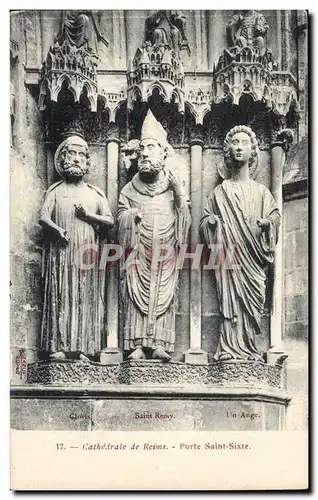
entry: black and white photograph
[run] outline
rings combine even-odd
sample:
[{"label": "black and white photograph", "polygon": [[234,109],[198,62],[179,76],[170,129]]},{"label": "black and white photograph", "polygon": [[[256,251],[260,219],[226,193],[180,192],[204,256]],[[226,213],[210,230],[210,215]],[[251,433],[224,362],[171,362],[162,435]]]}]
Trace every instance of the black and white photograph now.
[{"label": "black and white photograph", "polygon": [[[307,489],[308,375],[308,115],[309,13],[303,10],[24,10],[10,10],[10,368],[11,486],[12,490],[61,489],[147,490],[182,489]],[[198,462],[227,461],[233,469],[247,459],[264,471],[267,461],[258,466],[262,451],[260,443],[256,453],[252,439],[285,439],[291,432],[300,437],[299,455],[290,448],[290,471],[281,463],[265,485],[254,486],[252,469],[245,471],[244,485],[205,477],[201,487],[190,479],[162,482],[155,476],[163,471],[156,459],[171,464],[180,456]],[[67,472],[77,458],[94,470],[94,460],[136,462],[140,452],[147,465],[127,483],[119,471],[96,482]],[[42,458],[35,450],[28,462],[22,462],[23,436],[38,436],[57,462],[64,460],[65,479],[58,475],[47,484],[35,471]],[[273,450],[267,463],[277,460]]]}]

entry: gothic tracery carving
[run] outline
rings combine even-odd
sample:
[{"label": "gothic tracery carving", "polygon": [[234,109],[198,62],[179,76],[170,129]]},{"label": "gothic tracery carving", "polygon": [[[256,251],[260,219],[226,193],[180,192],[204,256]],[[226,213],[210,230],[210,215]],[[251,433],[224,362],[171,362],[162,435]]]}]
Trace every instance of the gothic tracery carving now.
[{"label": "gothic tracery carving", "polygon": [[40,110],[45,109],[45,100],[48,94],[51,101],[57,102],[63,85],[66,81],[74,97],[74,103],[79,102],[85,88],[91,110],[95,112],[97,108],[98,85],[97,84],[97,68],[99,60],[98,55],[98,43],[102,42],[107,46],[108,42],[100,33],[92,11],[62,11],[62,19],[60,32],[56,37],[53,44],[50,48],[46,59],[43,63],[40,74],[40,89],[39,104]]},{"label": "gothic tracery carving", "polygon": [[157,88],[167,103],[172,100],[177,103],[180,111],[184,111],[184,98],[185,80],[182,62],[180,52],[185,49],[190,52],[189,46],[186,36],[186,17],[179,11],[154,11],[149,14],[145,23],[145,38],[142,47],[138,48],[127,74],[128,92],[128,98],[127,103],[128,109],[132,109],[134,103],[140,94],[142,101],[146,101],[151,95],[154,88]]},{"label": "gothic tracery carving", "polygon": [[272,111],[278,115],[286,115],[289,111],[291,105],[297,101],[295,80],[291,72],[281,71],[273,57],[272,51],[267,47],[266,38],[269,26],[264,16],[259,12],[252,10],[245,10],[233,16],[227,26],[227,36],[228,46],[221,55],[214,69],[212,91],[214,104],[224,102],[236,105],[240,104],[241,98],[250,97],[251,101],[263,103],[268,111]]}]

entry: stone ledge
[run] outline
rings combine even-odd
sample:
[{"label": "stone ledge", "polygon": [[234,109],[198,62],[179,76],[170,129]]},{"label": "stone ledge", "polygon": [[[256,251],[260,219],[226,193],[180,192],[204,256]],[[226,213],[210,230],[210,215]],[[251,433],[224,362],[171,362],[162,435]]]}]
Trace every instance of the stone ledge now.
[{"label": "stone ledge", "polygon": [[11,399],[81,399],[85,400],[110,399],[130,399],[145,400],[149,399],[154,400],[160,399],[167,400],[176,400],[180,399],[195,400],[247,400],[259,401],[282,404],[287,406],[291,400],[291,395],[284,390],[278,389],[265,389],[234,387],[226,388],[228,387],[188,386],[183,386],[179,387],[171,386],[143,386],[133,385],[116,384],[102,387],[98,386],[93,386],[86,388],[75,386],[51,386],[41,385],[33,386],[24,385],[11,387],[10,393]]},{"label": "stone ledge", "polygon": [[79,385],[83,387],[112,385],[116,384],[141,386],[146,385],[150,387],[159,386],[173,387],[178,386],[186,386],[237,387],[255,388],[262,389],[283,389],[284,372],[283,367],[278,365],[270,365],[260,362],[238,361],[215,362],[208,365],[195,365],[179,362],[164,363],[158,360],[126,361],[116,364],[106,364],[81,362],[68,360],[63,362],[51,361],[42,361],[34,363],[28,365],[27,384],[33,384],[67,386]]},{"label": "stone ledge", "polygon": [[[286,395],[278,390],[267,391],[244,389],[205,388],[202,395],[200,387],[197,393],[193,393],[193,388],[181,388],[168,390],[160,388],[156,390],[143,388],[121,386],[115,389],[117,393],[109,386],[104,390],[97,388],[86,392],[86,397],[79,396],[79,388],[65,388],[62,396],[57,394],[63,388],[33,388],[32,397],[25,385],[19,397],[12,396],[10,402],[11,428],[20,430],[87,431],[165,431],[169,430],[182,431],[190,430],[229,431],[249,431],[282,430],[286,428],[286,418],[288,413]],[[96,389],[100,397],[94,397]]]}]

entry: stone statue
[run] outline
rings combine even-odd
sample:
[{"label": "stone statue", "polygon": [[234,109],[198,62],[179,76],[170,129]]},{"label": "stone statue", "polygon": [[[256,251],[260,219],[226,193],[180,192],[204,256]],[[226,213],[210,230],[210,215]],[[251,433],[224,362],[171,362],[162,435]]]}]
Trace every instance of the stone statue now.
[{"label": "stone statue", "polygon": [[230,48],[238,47],[240,48],[249,46],[247,47],[257,48],[260,55],[264,55],[266,49],[265,42],[265,37],[268,30],[268,24],[262,14],[253,10],[247,10],[234,16],[227,27],[228,41]]},{"label": "stone statue", "polygon": [[[215,271],[220,314],[221,318],[220,336],[215,358],[217,360],[239,359],[263,361],[262,355],[258,352],[255,342],[255,335],[261,333],[261,322],[265,300],[265,286],[267,269],[273,262],[280,221],[280,215],[272,194],[265,186],[249,178],[249,170],[257,156],[257,141],[254,132],[247,126],[237,126],[229,131],[224,142],[224,156],[228,167],[231,171],[231,178],[223,181],[207,199],[200,227],[206,244],[222,244],[223,252],[218,251]],[[232,265],[223,258],[233,253]]]},{"label": "stone statue", "polygon": [[[179,267],[178,263],[179,245],[186,243],[190,222],[190,215],[187,201],[182,192],[181,184],[176,174],[167,168],[165,160],[168,149],[165,130],[149,110],[142,127],[138,165],[138,171],[133,178],[123,189],[120,195],[118,213],[119,241],[125,252],[134,249],[136,261],[121,267],[121,289],[125,314],[124,337],[124,351],[132,350],[129,359],[137,360],[146,358],[147,353],[151,357],[167,361],[171,359],[170,353],[174,351],[175,335],[175,319],[174,296],[177,284]],[[162,253],[168,251],[164,260],[158,258]]]},{"label": "stone statue", "polygon": [[98,53],[98,42],[101,41],[108,47],[108,41],[103,37],[98,28],[93,12],[89,10],[67,10],[62,12],[62,17],[60,33],[56,39],[55,42],[62,46],[65,41],[71,46],[78,48],[82,47],[90,52]]},{"label": "stone statue", "polygon": [[181,11],[170,11],[161,10],[152,12],[147,18],[145,25],[145,42],[150,42],[152,46],[161,47],[168,47],[173,50],[178,54],[182,48],[188,48],[188,43],[185,32],[186,24],[186,19]]},{"label": "stone statue", "polygon": [[44,299],[41,344],[42,349],[49,353],[51,359],[65,359],[67,354],[73,355],[77,354],[81,360],[87,360],[89,356],[94,356],[101,350],[101,320],[103,312],[104,270],[100,271],[98,261],[85,263],[85,259],[91,261],[100,242],[100,230],[113,227],[113,220],[106,197],[101,190],[84,181],[83,177],[88,172],[90,156],[87,144],[81,137],[73,135],[66,139],[58,148],[55,154],[55,167],[62,180],[54,184],[48,189],[42,209],[39,222],[46,231],[48,242],[44,257]]}]

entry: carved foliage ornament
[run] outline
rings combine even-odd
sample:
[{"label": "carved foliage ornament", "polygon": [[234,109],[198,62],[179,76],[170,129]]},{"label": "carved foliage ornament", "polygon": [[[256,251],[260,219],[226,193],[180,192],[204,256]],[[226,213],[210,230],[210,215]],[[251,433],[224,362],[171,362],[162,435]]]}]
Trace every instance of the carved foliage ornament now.
[{"label": "carved foliage ornament", "polygon": [[206,366],[194,365],[173,362],[166,364],[149,361],[133,362],[127,361],[117,365],[102,365],[98,363],[89,363],[65,361],[67,362],[37,362],[28,366],[28,383],[47,384],[45,385],[63,384],[98,385],[119,383],[120,384],[138,384],[142,383],[153,384],[172,384],[183,385],[200,384],[219,387],[230,386],[261,388],[282,388],[283,382],[283,372],[282,367],[278,365],[272,366],[255,362],[232,362],[214,363]]}]

